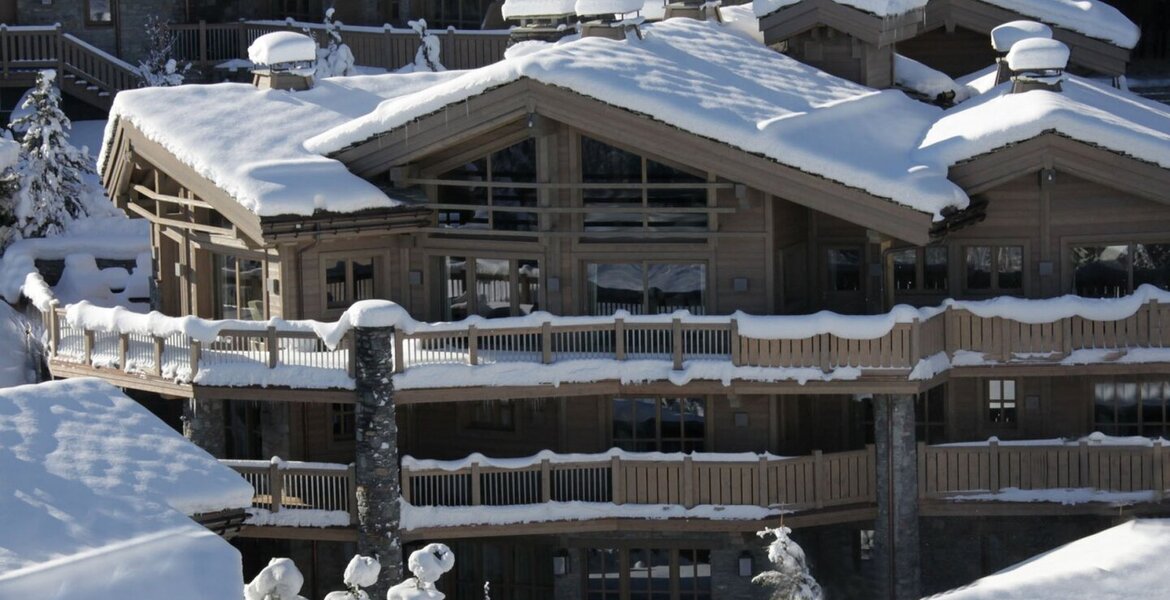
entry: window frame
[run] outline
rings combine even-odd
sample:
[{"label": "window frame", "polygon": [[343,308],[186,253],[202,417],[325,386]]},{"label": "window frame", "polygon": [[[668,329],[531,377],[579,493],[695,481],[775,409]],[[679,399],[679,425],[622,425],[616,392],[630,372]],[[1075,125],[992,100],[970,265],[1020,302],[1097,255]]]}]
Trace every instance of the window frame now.
[{"label": "window frame", "polygon": [[[986,240],[972,239],[958,242],[958,255],[954,262],[958,270],[960,282],[959,289],[964,296],[1014,295],[1026,296],[1030,287],[1029,258],[1029,246],[1027,240],[1007,239]],[[985,288],[972,288],[969,284],[967,270],[967,249],[987,246],[990,250],[992,263],[989,286]],[[1000,248],[1020,247],[1021,251],[1021,257],[1020,288],[1004,288],[999,285],[998,252]],[[953,261],[948,260],[948,265]]]},{"label": "window frame", "polygon": [[542,253],[532,254],[501,254],[497,253],[477,254],[454,249],[449,251],[440,251],[431,255],[431,259],[435,264],[434,268],[438,275],[435,279],[436,284],[430,288],[437,297],[431,304],[437,308],[436,317],[440,320],[455,320],[450,312],[448,286],[448,260],[454,258],[462,258],[465,262],[463,283],[464,292],[467,296],[467,316],[479,314],[479,294],[468,294],[467,290],[477,290],[478,267],[468,268],[480,260],[505,260],[509,262],[509,316],[524,316],[519,294],[522,288],[519,273],[522,262],[536,262],[537,274],[535,282],[536,296],[533,300],[530,312],[544,311],[548,301],[543,265],[545,261]]},{"label": "window frame", "polygon": [[91,4],[94,0],[85,0],[83,5],[84,15],[84,26],[87,28],[113,28],[117,19],[118,7],[118,0],[108,0],[110,18],[107,20],[92,20],[92,15]]},{"label": "window frame", "polygon": [[[218,252],[211,252],[209,257],[211,265],[211,295],[213,318],[220,319],[228,319],[225,312],[225,299],[222,292],[226,282],[226,275],[220,265],[221,258],[225,263],[228,258],[233,259],[232,272],[234,295],[233,301],[236,313],[234,319],[263,321],[271,318],[268,288],[268,272],[269,262],[266,256],[250,254]],[[246,305],[244,288],[241,277],[241,264],[245,261],[258,263],[260,272],[260,292],[261,312],[258,319],[243,318],[241,310],[252,310]]]},{"label": "window frame", "polygon": [[[1132,376],[1094,377],[1088,383],[1088,393],[1092,403],[1091,424],[1093,431],[1099,431],[1108,435],[1155,437],[1170,435],[1170,378],[1150,375],[1148,376]],[[1134,385],[1136,389],[1135,396],[1135,420],[1128,422],[1121,422],[1121,396],[1116,389],[1119,385]],[[1162,390],[1160,401],[1162,417],[1160,421],[1146,421],[1146,393],[1150,385],[1161,384]],[[1098,419],[1098,388],[1103,385],[1114,386],[1112,402],[1113,418],[1111,424]],[[1129,427],[1130,431],[1123,429]]]},{"label": "window frame", "polygon": [[[334,444],[356,442],[356,406],[352,403],[331,403],[329,408],[330,428],[330,441]],[[339,433],[339,424],[341,425]]]},{"label": "window frame", "polygon": [[[925,246],[902,246],[886,250],[884,263],[888,273],[887,285],[891,292],[891,297],[902,295],[945,296],[949,294],[951,286],[950,275],[951,253],[950,247],[944,244]],[[927,252],[932,249],[940,249],[946,254],[945,270],[946,274],[944,280],[946,287],[941,290],[925,289],[927,257]],[[901,289],[896,287],[897,275],[894,268],[895,255],[908,250],[915,250],[915,284],[914,288]]]},{"label": "window frame", "polygon": [[[984,414],[984,420],[990,427],[1005,429],[1015,429],[1019,427],[1021,411],[1021,380],[1014,378],[985,378],[982,387],[983,391],[982,395]],[[1005,384],[1011,382],[1011,398],[1007,397]],[[994,398],[993,389],[999,389],[999,398]],[[1000,417],[995,417],[996,411],[1000,412]],[[1012,411],[1010,420],[1008,410]]]},{"label": "window frame", "polygon": [[355,283],[353,275],[355,262],[367,259],[371,260],[373,273],[372,299],[384,298],[383,256],[382,252],[329,252],[318,255],[319,267],[319,282],[320,286],[319,299],[322,314],[336,316],[342,313],[359,300],[347,298],[344,306],[330,306],[329,297],[328,270],[335,262],[345,262],[345,285],[344,289],[348,295],[353,292]]},{"label": "window frame", "polygon": [[[428,205],[436,205],[433,226],[445,233],[462,235],[486,232],[501,232],[507,235],[530,236],[545,230],[547,219],[541,210],[548,192],[540,187],[546,171],[540,160],[543,142],[540,138],[530,136],[526,133],[520,137],[508,136],[426,166],[421,172],[426,181]],[[534,171],[532,181],[496,181],[493,160],[493,155],[524,143],[531,143],[533,147],[532,163]],[[500,183],[519,184],[525,187],[519,189],[533,189],[535,196],[533,206],[495,205],[495,189]],[[487,225],[483,228],[445,226],[442,222],[443,213],[466,211],[480,209],[487,212]],[[485,188],[485,204],[461,204],[441,201],[442,187],[471,189],[477,187]],[[497,211],[502,213],[523,214],[532,214],[536,219],[532,229],[496,229],[495,224]],[[484,178],[477,180],[446,179],[445,175],[466,165],[480,160],[484,161]]]},{"label": "window frame", "polygon": [[[649,541],[641,542],[624,541],[619,543],[602,544],[582,548],[581,583],[582,596],[586,599],[611,600],[667,600],[712,600],[715,596],[712,549],[694,544],[655,544]],[[669,569],[667,590],[650,591],[646,595],[634,594],[640,590],[633,590],[631,584],[632,578],[633,556],[641,552],[651,554],[665,552]],[[616,552],[617,589],[608,589],[605,585],[602,590],[590,588],[590,581],[613,581],[614,577],[603,577],[595,580],[591,578],[590,562],[591,552]],[[695,565],[707,564],[708,570],[705,590],[697,580],[691,589],[683,589],[682,558],[688,556]],[[698,580],[697,576],[688,579]],[[604,561],[601,568],[605,571]],[[604,571],[602,575],[610,574]]]},{"label": "window frame", "polygon": [[[710,413],[711,399],[705,396],[645,396],[634,395],[611,397],[609,404],[610,423],[609,430],[609,446],[621,448],[623,443],[635,447],[639,444],[652,443],[653,450],[628,450],[636,452],[678,452],[686,454],[707,451],[713,423]],[[655,406],[653,439],[638,436],[636,427],[632,428],[630,437],[619,437],[615,431],[617,422],[615,414],[616,403],[623,400],[633,403],[645,400],[652,400]],[[698,402],[702,405],[703,415],[703,433],[701,438],[687,436],[685,425],[680,412],[679,437],[663,437],[663,402],[669,400]],[[680,449],[675,451],[662,450],[665,443],[676,443]],[[689,445],[691,449],[684,449]]]},{"label": "window frame", "polygon": [[[1163,234],[1147,234],[1145,235],[1127,235],[1119,239],[1102,238],[1098,236],[1070,236],[1062,239],[1062,263],[1067,269],[1064,284],[1064,288],[1071,294],[1077,294],[1076,267],[1074,260],[1074,249],[1078,247],[1095,246],[1127,246],[1127,256],[1134,256],[1137,245],[1149,245],[1153,244],[1170,245],[1170,240]],[[1135,288],[1134,273],[1134,260],[1129,260],[1126,269],[1127,290],[1126,295],[1132,294]]]},{"label": "window frame", "polygon": [[[593,315],[590,306],[589,288],[590,284],[590,265],[611,265],[632,264],[640,266],[642,279],[642,298],[641,315],[650,315],[649,280],[649,266],[654,265],[700,266],[703,270],[702,304],[696,307],[700,310],[691,310],[691,313],[697,315],[710,313],[712,300],[712,279],[711,269],[708,258],[691,258],[667,259],[626,260],[618,259],[597,259],[587,258],[581,261],[581,289],[583,293],[580,297],[579,315]],[[669,313],[653,313],[657,314],[671,314]]]}]

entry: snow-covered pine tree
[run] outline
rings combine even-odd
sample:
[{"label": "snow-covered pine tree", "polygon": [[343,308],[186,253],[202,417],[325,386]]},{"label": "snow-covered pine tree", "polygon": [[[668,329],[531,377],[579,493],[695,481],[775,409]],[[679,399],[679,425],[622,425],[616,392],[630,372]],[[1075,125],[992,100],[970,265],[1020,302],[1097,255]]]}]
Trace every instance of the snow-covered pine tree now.
[{"label": "snow-covered pine tree", "polygon": [[146,59],[139,63],[138,71],[144,85],[148,87],[158,87],[177,86],[182,84],[191,67],[189,62],[180,67],[174,56],[175,37],[163,20],[156,16],[152,16],[147,19],[145,27],[145,33],[148,44]]},{"label": "snow-covered pine tree", "polygon": [[414,64],[414,72],[427,71],[437,72],[446,70],[440,61],[441,44],[439,38],[430,32],[425,19],[408,21],[408,25],[420,36],[420,46],[416,53]]},{"label": "snow-covered pine tree", "polygon": [[791,529],[784,526],[776,528],[769,528],[757,533],[761,538],[771,535],[776,538],[768,545],[768,557],[774,566],[774,570],[763,572],[753,578],[752,582],[772,589],[772,600],[824,600],[823,592],[820,586],[812,576],[808,569],[803,549],[789,537]]},{"label": "snow-covered pine tree", "polygon": [[85,156],[67,140],[67,132],[72,124],[60,107],[60,92],[55,84],[56,74],[55,70],[45,70],[38,73],[36,86],[27,98],[24,107],[32,110],[13,123],[14,128],[24,128],[18,172],[21,186],[12,212],[18,237],[44,237],[61,233],[68,222],[87,215],[87,197],[91,192],[82,175],[93,170]]},{"label": "snow-covered pine tree", "polygon": [[314,77],[318,80],[329,77],[355,75],[356,71],[354,64],[355,60],[351,50],[342,40],[340,29],[342,22],[333,20],[334,8],[326,9],[323,24],[328,38],[326,47],[317,49],[317,61]]}]

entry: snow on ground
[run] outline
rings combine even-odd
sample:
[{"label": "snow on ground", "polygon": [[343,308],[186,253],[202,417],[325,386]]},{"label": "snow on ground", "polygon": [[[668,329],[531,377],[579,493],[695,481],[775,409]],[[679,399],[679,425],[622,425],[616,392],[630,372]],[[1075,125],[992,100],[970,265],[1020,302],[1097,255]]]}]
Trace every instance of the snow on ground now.
[{"label": "snow on ground", "polygon": [[508,525],[512,524],[605,519],[634,519],[653,520],[676,519],[739,520],[755,521],[774,518],[792,511],[776,508],[741,505],[698,505],[691,508],[670,504],[616,504],[608,502],[550,502],[537,505],[493,506],[488,511],[482,506],[441,507],[437,506],[415,506],[401,500],[400,527],[404,530],[438,527],[462,527],[474,525]]},{"label": "snow on ground", "polygon": [[939,109],[914,101],[897,91],[877,91],[835,77],[794,60],[742,35],[737,28],[689,19],[672,19],[642,27],[645,39],[617,41],[593,37],[543,47],[475,70],[463,72],[421,91],[384,102],[372,112],[306,139],[305,148],[325,155],[379,135],[523,77],[567,89],[617,107],[651,116],[658,121],[844,184],[937,217],[945,207],[964,208],[969,200],[946,176],[946,169],[933,168],[911,154],[929,125],[942,114]]},{"label": "snow on ground", "polygon": [[96,159],[101,147],[102,138],[107,124],[107,120],[84,120],[72,122],[72,127],[68,135],[69,142],[77,148],[87,150],[96,171]]},{"label": "snow on ground", "polygon": [[[457,76],[459,72],[329,78],[318,82],[313,89],[296,93],[277,90],[259,90],[250,84],[228,83],[128,90],[116,95],[99,163],[105,166],[114,125],[123,118],[249,209],[262,216],[289,214],[309,215],[318,210],[345,212],[399,205],[372,184],[348,171],[343,164],[306,150],[300,143],[309,137],[372,111],[382,100],[426,89]],[[181,119],[183,127],[175,127],[176,119]]]},{"label": "snow on ground", "polygon": [[187,514],[250,506],[253,489],[237,474],[191,443],[114,387],[97,379],[77,379],[0,389],[0,551],[0,598],[143,598],[196,599],[238,597],[243,585],[239,554],[221,538],[188,518]]},{"label": "snow on ground", "polygon": [[956,589],[930,597],[935,600],[1066,600],[1073,598],[1091,598],[1095,600],[1134,600],[1165,598],[1167,576],[1164,568],[1160,567],[1170,553],[1170,519],[1137,519],[1078,540]]}]

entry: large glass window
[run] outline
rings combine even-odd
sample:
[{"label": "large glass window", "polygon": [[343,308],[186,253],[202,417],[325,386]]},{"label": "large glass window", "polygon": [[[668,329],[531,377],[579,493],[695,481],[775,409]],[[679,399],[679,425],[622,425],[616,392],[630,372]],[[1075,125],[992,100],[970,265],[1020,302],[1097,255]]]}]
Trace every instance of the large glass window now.
[{"label": "large glass window", "polygon": [[440,226],[458,229],[489,229],[511,231],[535,231],[539,225],[536,213],[527,210],[537,205],[537,190],[533,187],[511,187],[509,183],[536,183],[535,140],[530,138],[482,158],[468,162],[438,177],[447,183],[438,186],[438,221]]},{"label": "large glass window", "polygon": [[587,265],[587,313],[595,315],[609,315],[618,310],[624,310],[634,314],[665,314],[684,309],[696,314],[705,314],[706,267],[702,264],[645,263],[592,263]]},{"label": "large glass window", "polygon": [[895,292],[904,293],[922,292],[927,293],[945,293],[948,288],[948,254],[946,246],[932,246],[924,248],[907,248],[896,250],[890,253],[890,266]]},{"label": "large glass window", "polygon": [[706,433],[706,401],[698,398],[615,398],[613,402],[613,416],[612,425],[613,445],[619,448],[632,451],[690,452],[704,450]]},{"label": "large glass window", "polygon": [[975,292],[1018,291],[1023,290],[1023,246],[964,246],[964,253],[966,272],[964,289]]},{"label": "large glass window", "polygon": [[584,218],[584,231],[615,231],[637,229],[652,231],[706,231],[708,224],[708,195],[705,176],[661,163],[584,136],[581,140],[581,167],[583,183],[588,184],[582,191],[583,206],[591,209]]},{"label": "large glass window", "polygon": [[619,600],[621,595],[621,579],[622,575],[621,558],[621,552],[617,549],[588,549],[586,553],[586,594],[587,600]]},{"label": "large glass window", "polygon": [[1170,399],[1170,381],[1159,379],[1143,380],[1114,380],[1102,381],[1094,384],[1094,429],[1110,435],[1159,437],[1170,435],[1170,419],[1167,414],[1166,404]]},{"label": "large glass window", "polygon": [[629,563],[630,600],[671,600],[671,574],[670,551],[659,549],[631,549]]},{"label": "large glass window", "polygon": [[359,258],[324,259],[325,303],[327,309],[344,309],[357,301],[377,298],[377,293],[375,288],[377,264],[375,257],[368,256]]},{"label": "large glass window", "polygon": [[[676,597],[682,600],[710,600],[712,596],[710,551],[705,549],[586,549],[586,600],[668,600]],[[623,586],[629,591],[625,596],[621,593]]]},{"label": "large glass window", "polygon": [[540,272],[537,260],[455,257],[444,257],[441,264],[442,276],[443,319],[458,320],[474,314],[489,318],[503,317],[529,314],[540,309]]},{"label": "large glass window", "polygon": [[702,549],[690,550],[686,548],[679,551],[678,566],[678,575],[681,600],[710,600],[712,596],[710,551]]},{"label": "large glass window", "polygon": [[830,291],[841,292],[854,292],[860,290],[862,281],[861,275],[862,259],[862,252],[860,248],[829,248],[827,252],[827,268],[828,272],[827,287]]},{"label": "large glass window", "polygon": [[1117,297],[1129,294],[1139,285],[1148,284],[1164,289],[1170,289],[1170,244],[1158,243],[1127,243],[1074,246],[1071,251],[1074,274],[1074,291],[1077,295],[1089,297]]},{"label": "large glass window", "polygon": [[216,319],[266,320],[264,304],[264,282],[263,263],[259,261],[239,258],[229,255],[213,254],[216,303]]}]

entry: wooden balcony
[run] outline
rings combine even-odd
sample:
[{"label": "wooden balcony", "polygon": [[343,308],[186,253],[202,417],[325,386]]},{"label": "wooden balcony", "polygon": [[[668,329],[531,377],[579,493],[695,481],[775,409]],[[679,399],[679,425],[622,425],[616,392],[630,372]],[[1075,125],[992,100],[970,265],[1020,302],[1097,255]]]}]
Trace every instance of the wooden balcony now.
[{"label": "wooden balcony", "polygon": [[[432,324],[415,323],[394,332],[394,371],[408,378],[396,382],[396,398],[402,403],[499,397],[501,389],[491,373],[511,363],[533,364],[531,387],[542,384],[541,373],[575,365],[595,379],[559,379],[558,384],[594,384],[598,367],[609,372],[634,360],[643,378],[667,383],[681,374],[696,393],[731,391],[750,393],[914,393],[945,378],[993,372],[1007,376],[1068,374],[1164,368],[1170,354],[1170,305],[1128,298],[1098,302],[1129,302],[1133,311],[1123,318],[1099,321],[1072,315],[1038,323],[981,315],[982,303],[956,303],[944,308],[866,316],[696,316],[683,313],[668,315],[555,318],[522,317]],[[66,309],[52,308],[43,314],[49,339],[49,364],[54,377],[101,376],[121,386],[186,397],[218,388],[235,390],[269,387],[338,392],[323,401],[352,402],[353,370],[350,335],[331,348],[318,336],[313,322],[203,322],[201,330],[219,332],[204,342],[183,334],[183,320],[157,316],[154,335],[136,326],[120,326],[115,314],[90,307],[89,328],[69,321]],[[458,369],[459,380],[442,366],[484,366],[483,370]],[[817,319],[829,319],[833,326],[817,327]]]},{"label": "wooden balcony", "polygon": [[[458,461],[421,461],[407,457],[402,460],[403,532],[406,539],[437,539],[473,535],[519,535],[583,530],[678,528],[706,531],[753,531],[780,518],[796,526],[868,521],[876,515],[875,458],[873,446],[856,451],[795,457],[750,454],[675,454],[611,452],[591,455],[560,455],[546,452],[528,459],[491,459],[477,455]],[[1086,514],[1170,514],[1163,502],[1170,477],[1166,448],[1159,441],[1148,445],[991,443],[918,447],[919,501],[923,516]],[[253,513],[241,532],[241,536],[352,539],[356,516],[353,466],[294,462],[271,464],[266,461],[223,461],[243,474],[257,490]]]},{"label": "wooden balcony", "polygon": [[60,25],[50,26],[11,26],[0,24],[0,85],[26,87],[33,85],[38,71],[44,69],[55,69],[59,74],[58,85],[61,90],[103,110],[109,110],[116,92],[141,86],[141,78],[135,67],[68,33],[64,33]]}]

